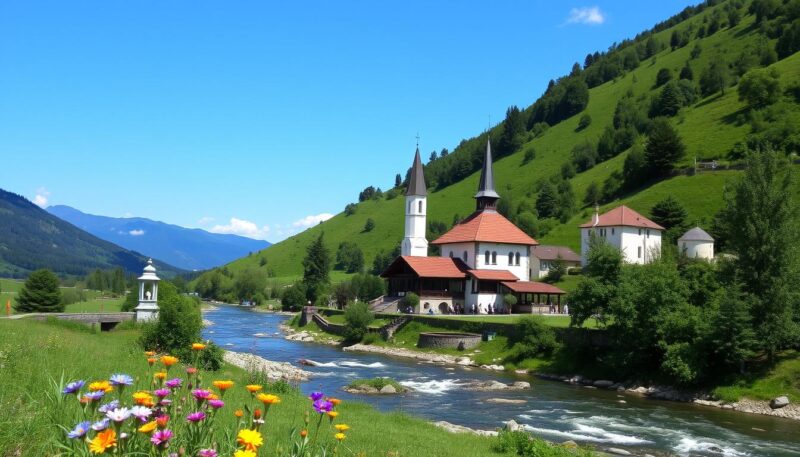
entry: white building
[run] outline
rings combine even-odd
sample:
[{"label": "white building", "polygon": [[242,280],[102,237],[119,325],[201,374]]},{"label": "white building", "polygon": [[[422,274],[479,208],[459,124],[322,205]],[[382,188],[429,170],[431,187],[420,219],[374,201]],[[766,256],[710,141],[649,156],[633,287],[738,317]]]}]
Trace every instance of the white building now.
[{"label": "white building", "polygon": [[539,245],[532,248],[531,253],[531,272],[529,276],[540,279],[546,277],[555,263],[559,261],[563,262],[567,269],[578,267],[581,265],[581,257],[568,247],[562,246]]},{"label": "white building", "polygon": [[427,193],[420,154],[417,148],[409,179],[409,184],[406,192],[405,219],[405,225],[404,238],[401,244],[401,256],[428,256],[428,242],[426,238],[426,227]]},{"label": "white building", "polygon": [[[496,204],[500,197],[494,189],[491,148],[488,142],[476,200],[476,211],[432,243],[440,248],[441,257],[424,257],[427,253],[427,243],[424,239],[424,212],[425,198],[423,171],[418,152],[407,191],[406,230],[401,249],[402,255],[393,262],[382,275],[389,281],[388,297],[401,297],[411,292],[420,296],[420,307],[412,312],[433,314],[456,313],[502,313],[511,311],[502,300],[505,294],[517,295],[517,303],[529,312],[533,309],[533,302],[556,303],[551,298],[565,293],[552,285],[530,282],[530,250],[537,242],[496,211]],[[422,232],[417,232],[416,209],[422,214]],[[419,249],[414,251],[415,241]]]},{"label": "white building", "polygon": [[591,235],[599,236],[621,251],[625,262],[635,264],[642,264],[649,263],[659,257],[661,252],[661,241],[664,228],[624,205],[615,208],[600,216],[597,207],[591,220],[581,226],[581,264],[586,265]]},{"label": "white building", "polygon": [[690,258],[695,258],[709,260],[714,260],[714,239],[709,234],[699,227],[695,227],[688,231],[678,239],[678,248],[680,253]]},{"label": "white building", "polygon": [[154,267],[152,259],[148,259],[147,265],[145,266],[142,276],[138,277],[139,283],[139,302],[135,310],[135,319],[139,322],[151,321],[158,318],[158,286],[160,279],[156,274],[156,268]]}]

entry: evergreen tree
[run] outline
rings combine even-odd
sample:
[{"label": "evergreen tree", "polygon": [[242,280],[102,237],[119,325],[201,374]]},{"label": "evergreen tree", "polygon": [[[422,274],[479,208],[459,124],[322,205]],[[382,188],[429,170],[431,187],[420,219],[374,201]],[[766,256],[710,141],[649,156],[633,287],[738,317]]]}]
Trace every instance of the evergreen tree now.
[{"label": "evergreen tree", "polygon": [[800,19],[798,19],[793,22],[791,26],[784,30],[777,42],[775,47],[778,57],[781,59],[785,58],[800,50]]},{"label": "evergreen tree", "polygon": [[655,87],[659,87],[669,82],[672,78],[672,71],[667,68],[662,68],[657,72],[655,84]]},{"label": "evergreen tree", "polygon": [[362,250],[356,243],[350,241],[346,241],[339,244],[336,255],[336,262],[335,267],[348,273],[354,273],[361,272],[364,267],[364,256]]},{"label": "evergreen tree", "polygon": [[759,108],[769,105],[776,102],[780,93],[780,85],[779,76],[776,70],[772,69],[753,69],[744,74],[739,82],[737,90],[738,90],[739,100],[747,102],[750,107]]},{"label": "evergreen tree", "polygon": [[363,230],[364,232],[368,232],[372,231],[375,227],[375,222],[372,218],[368,218],[365,223]]},{"label": "evergreen tree", "polygon": [[713,305],[710,321],[712,323],[708,337],[708,347],[712,348],[714,355],[708,359],[714,364],[719,365],[722,373],[736,370],[743,373],[745,361],[753,356],[753,350],[757,348],[756,336],[752,328],[750,309],[752,305],[751,298],[741,292],[740,287],[736,286],[723,289]]},{"label": "evergreen tree", "polygon": [[330,279],[329,275],[331,267],[331,261],[329,252],[324,242],[324,232],[320,232],[320,234],[308,247],[306,256],[303,261],[304,272],[303,279],[303,283],[306,290],[306,296],[313,304],[330,283]]},{"label": "evergreen tree", "polygon": [[561,222],[564,223],[574,214],[576,205],[576,199],[570,183],[568,180],[561,180],[557,186],[558,196],[558,216]]},{"label": "evergreen tree", "polygon": [[642,146],[637,143],[632,147],[623,164],[623,187],[627,190],[631,190],[643,185],[646,181],[648,176],[646,159]]},{"label": "evergreen tree", "polygon": [[702,73],[699,80],[701,92],[704,97],[721,91],[724,95],[724,90],[727,85],[729,77],[729,71],[726,63],[714,59]]},{"label": "evergreen tree", "polygon": [[664,118],[658,118],[653,121],[645,151],[645,156],[651,175],[656,176],[665,176],[673,170],[674,166],[685,154],[685,147],[677,131],[673,128],[668,120]]},{"label": "evergreen tree", "polygon": [[596,182],[592,181],[587,187],[585,196],[583,201],[586,206],[592,206],[600,202],[600,189]]},{"label": "evergreen tree", "polygon": [[520,110],[517,106],[512,106],[507,109],[505,121],[503,123],[503,133],[499,142],[499,150],[500,156],[511,154],[520,148],[524,140],[522,136],[525,131],[525,122],[522,114]]},{"label": "evergreen tree", "polygon": [[432,151],[429,157],[429,163],[431,163],[438,159],[438,155],[436,150]]},{"label": "evergreen tree", "polygon": [[681,70],[679,77],[680,80],[689,80],[689,81],[693,80],[693,72],[690,65],[689,66],[688,60]]},{"label": "evergreen tree", "polygon": [[558,216],[558,195],[556,190],[552,184],[548,182],[543,183],[536,200],[536,209],[540,218],[546,218]]},{"label": "evergreen tree", "polygon": [[747,157],[744,175],[725,192],[726,205],[724,209],[725,232],[730,238],[730,246],[737,256],[735,263],[736,275],[741,281],[743,291],[755,297],[752,307],[753,322],[760,346],[773,358],[777,350],[796,340],[798,329],[792,318],[793,308],[797,306],[798,295],[793,291],[798,279],[796,258],[798,249],[798,209],[793,201],[791,171],[783,157],[771,150],[758,153],[752,153]]},{"label": "evergreen tree", "polygon": [[684,207],[671,195],[665,198],[654,205],[651,210],[651,219],[666,229],[664,244],[672,245],[685,230],[686,226],[687,213]]},{"label": "evergreen tree", "polygon": [[64,306],[61,300],[61,293],[59,287],[59,281],[56,275],[49,270],[45,269],[40,269],[31,273],[18,293],[15,302],[14,308],[17,312],[21,313],[42,312],[46,313],[53,312],[64,312]]},{"label": "evergreen tree", "polygon": [[672,81],[663,86],[658,96],[653,101],[650,112],[650,117],[665,116],[671,117],[676,115],[684,104],[684,100],[683,95],[677,83]]},{"label": "evergreen tree", "polygon": [[396,173],[394,187],[396,188],[401,187],[402,183],[402,178],[400,174],[398,173],[397,175]]}]

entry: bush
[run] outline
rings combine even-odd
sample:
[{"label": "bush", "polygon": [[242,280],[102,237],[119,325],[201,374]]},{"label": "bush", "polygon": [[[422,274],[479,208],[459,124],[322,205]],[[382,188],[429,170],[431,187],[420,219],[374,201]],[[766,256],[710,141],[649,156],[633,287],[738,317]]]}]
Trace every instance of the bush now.
[{"label": "bush", "polygon": [[367,332],[368,325],[374,321],[374,315],[369,309],[367,303],[363,302],[358,302],[349,305],[346,307],[344,315],[346,326],[344,334],[345,341],[350,342],[357,342],[362,340]]},{"label": "bush", "polygon": [[367,332],[364,336],[361,342],[366,345],[371,345],[381,341],[381,337],[379,333],[371,332]]},{"label": "bush", "polygon": [[407,312],[413,312],[419,305],[420,299],[418,295],[414,293],[409,293],[401,300],[400,304],[402,309],[410,310]]},{"label": "bush", "polygon": [[503,295],[503,303],[508,307],[512,307],[517,304],[518,301],[516,296],[512,294],[508,293],[508,294]]},{"label": "bush", "polygon": [[591,125],[592,119],[590,115],[589,114],[586,114],[582,115],[579,121],[576,131],[581,131],[585,129]]},{"label": "bush", "polygon": [[307,303],[305,290],[302,283],[298,282],[293,285],[284,291],[281,299],[282,309],[285,311],[300,311]]},{"label": "bush", "polygon": [[543,318],[536,316],[525,316],[518,321],[516,333],[512,337],[513,345],[507,358],[508,361],[518,362],[527,359],[534,358],[540,355],[551,355],[558,347],[554,330],[544,322]]},{"label": "bush", "polygon": [[87,300],[86,294],[82,289],[76,288],[66,288],[61,290],[61,302],[64,306],[85,301]]}]

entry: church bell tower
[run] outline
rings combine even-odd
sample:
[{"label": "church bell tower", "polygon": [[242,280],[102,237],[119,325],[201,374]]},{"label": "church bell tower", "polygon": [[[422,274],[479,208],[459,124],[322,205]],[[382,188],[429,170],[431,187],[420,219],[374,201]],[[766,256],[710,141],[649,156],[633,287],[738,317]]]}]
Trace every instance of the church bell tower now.
[{"label": "church bell tower", "polygon": [[423,168],[418,147],[417,148],[409,179],[405,200],[405,235],[401,245],[401,255],[426,257],[428,253],[428,242],[425,237],[426,229],[427,193],[424,176]]}]

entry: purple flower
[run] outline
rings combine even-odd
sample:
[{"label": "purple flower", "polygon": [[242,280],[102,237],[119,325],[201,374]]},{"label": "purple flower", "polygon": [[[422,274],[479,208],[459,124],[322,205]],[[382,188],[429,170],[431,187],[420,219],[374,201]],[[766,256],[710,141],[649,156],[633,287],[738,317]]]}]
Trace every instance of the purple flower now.
[{"label": "purple flower", "polygon": [[217,399],[213,399],[208,401],[208,405],[213,408],[216,409],[222,408],[224,406],[224,402],[221,400]]},{"label": "purple flower", "polygon": [[162,406],[166,407],[172,404],[172,400],[166,399],[167,398],[163,399],[159,402],[160,407],[161,406]]},{"label": "purple flower", "polygon": [[88,392],[84,394],[84,398],[88,398],[91,401],[95,401],[100,399],[105,395],[105,391],[100,390],[102,391],[98,391]]},{"label": "purple flower", "polygon": [[325,395],[321,392],[317,391],[313,392],[312,392],[309,397],[311,400],[315,402],[321,400],[324,396]]},{"label": "purple flower", "polygon": [[192,390],[192,394],[196,400],[200,401],[208,399],[212,394],[210,391],[203,389],[194,389],[196,390]]},{"label": "purple flower", "polygon": [[110,422],[109,418],[104,418],[96,422],[91,425],[91,429],[95,431],[100,431],[105,430],[108,426]]},{"label": "purple flower", "polygon": [[189,414],[187,417],[187,421],[196,423],[201,421],[205,419],[206,416],[204,412],[200,411]]},{"label": "purple flower", "polygon": [[165,382],[165,386],[171,389],[177,388],[181,386],[182,382],[181,378],[175,378],[173,379],[168,380]]},{"label": "purple flower", "polygon": [[66,385],[62,391],[63,394],[77,394],[78,391],[85,385],[85,381],[81,380],[71,382]]},{"label": "purple flower", "polygon": [[109,378],[110,383],[116,386],[129,386],[133,384],[133,379],[131,376],[124,374],[114,374]]},{"label": "purple flower", "polygon": [[115,409],[119,408],[120,404],[119,400],[114,400],[112,401],[104,404],[99,407],[98,410],[100,413],[105,414]]},{"label": "purple flower", "polygon": [[171,393],[169,389],[165,389],[161,388],[163,389],[158,389],[154,391],[154,393],[157,397],[162,398],[166,397],[167,396]]},{"label": "purple flower", "polygon": [[88,421],[83,421],[75,426],[75,428],[67,434],[68,438],[73,439],[80,438],[84,436],[89,430],[90,422]]},{"label": "purple flower", "polygon": [[198,457],[217,457],[218,455],[217,451],[213,449],[201,449],[198,454]]},{"label": "purple flower", "polygon": [[319,413],[326,413],[332,411],[334,405],[330,402],[325,400],[316,400],[313,404],[314,409]]},{"label": "purple flower", "polygon": [[164,449],[173,435],[173,432],[167,428],[163,430],[159,430],[154,433],[151,438],[151,442],[157,447]]}]

